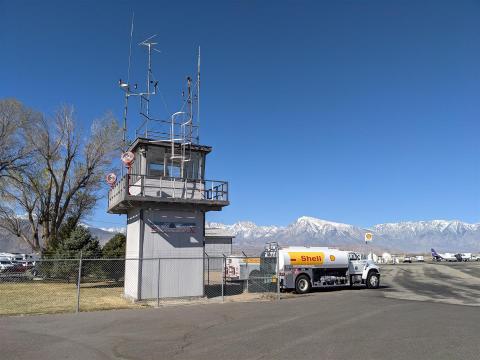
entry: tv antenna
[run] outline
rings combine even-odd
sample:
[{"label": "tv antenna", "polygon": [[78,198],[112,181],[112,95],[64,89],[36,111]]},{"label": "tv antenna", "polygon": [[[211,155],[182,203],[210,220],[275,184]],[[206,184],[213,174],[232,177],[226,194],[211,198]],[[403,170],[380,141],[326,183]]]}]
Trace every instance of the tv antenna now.
[{"label": "tv antenna", "polygon": [[[147,58],[146,86],[144,91],[138,90],[139,86],[135,83],[131,85],[130,80],[132,60],[132,51],[134,24],[134,12],[132,15],[129,48],[128,68],[126,81],[119,79],[118,85],[124,92],[123,136],[122,153],[128,150],[127,127],[129,100],[132,95],[139,98],[140,125],[135,130],[135,137],[143,136],[153,143],[170,141],[171,149],[169,160],[173,163],[180,163],[182,177],[184,172],[184,164],[192,160],[192,144],[199,144],[200,106],[200,66],[201,62],[200,47],[198,47],[197,70],[196,77],[187,76],[182,107],[171,115],[167,108],[162,94],[158,89],[158,83],[152,71],[152,56],[154,52],[161,53],[155,46],[159,44],[156,40],[157,35],[152,35],[137,44],[146,48]],[[152,114],[152,107],[150,106],[151,96],[160,93],[168,115],[167,119],[155,118]]]},{"label": "tv antenna", "polygon": [[[131,96],[138,96],[141,101],[141,108],[140,113],[144,118],[142,125],[145,125],[145,136],[147,136],[148,130],[148,122],[150,119],[150,95],[157,95],[158,81],[153,80],[152,65],[152,51],[161,52],[154,47],[158,42],[151,41],[158,35],[153,35],[142,41],[137,45],[147,47],[147,67],[146,90],[142,92],[137,91],[139,85],[135,84],[133,86],[133,92],[129,81],[130,79],[131,55],[132,40],[134,23],[134,18],[132,15],[132,20],[130,42],[129,62],[127,76],[127,82],[120,79],[118,83],[120,88],[125,92],[125,101],[123,125],[123,152],[127,148],[126,139],[128,111],[128,101]],[[144,105],[145,102],[145,111],[143,111]]]}]

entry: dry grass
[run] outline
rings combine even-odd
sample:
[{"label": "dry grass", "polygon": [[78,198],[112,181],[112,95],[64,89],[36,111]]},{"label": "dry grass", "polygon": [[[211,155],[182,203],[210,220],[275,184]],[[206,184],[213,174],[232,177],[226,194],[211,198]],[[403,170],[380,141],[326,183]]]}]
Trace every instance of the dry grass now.
[{"label": "dry grass", "polygon": [[[4,281],[0,281],[0,316],[8,315],[46,314],[75,312],[77,304],[77,287],[75,282],[69,283],[64,282],[32,280],[22,281]],[[156,300],[146,300],[139,302],[133,302],[123,297],[123,284],[112,282],[105,281],[92,283],[82,283],[80,293],[80,311],[90,311],[149,307],[158,305]],[[161,306],[185,304],[216,303],[222,301],[221,292],[222,272],[215,272],[210,274],[210,284],[205,286],[205,298],[182,298],[160,299]],[[266,294],[261,292],[249,293],[243,293],[244,284],[226,284],[224,288],[225,293],[224,302],[271,300],[277,298],[275,294]]]},{"label": "dry grass", "polygon": [[[76,284],[71,283],[41,282],[32,281],[19,283],[11,282],[0,282],[0,315],[40,314],[49,313],[75,312],[77,303]],[[123,298],[123,287],[115,284],[103,282],[104,283],[86,284],[82,284],[80,295],[80,311],[88,311],[112,309],[133,308],[137,308],[145,306],[144,304],[133,303]]]}]

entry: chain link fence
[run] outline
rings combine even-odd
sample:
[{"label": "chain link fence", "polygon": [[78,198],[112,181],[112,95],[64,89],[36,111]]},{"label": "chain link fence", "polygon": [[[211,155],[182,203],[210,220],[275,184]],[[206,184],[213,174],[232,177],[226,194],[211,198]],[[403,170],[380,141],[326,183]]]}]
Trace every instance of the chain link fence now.
[{"label": "chain link fence", "polygon": [[43,259],[6,269],[0,270],[0,315],[33,314],[88,311],[112,309],[151,307],[180,303],[203,302],[239,301],[259,298],[267,294],[278,297],[279,289],[277,285],[275,267],[267,271],[260,267],[259,257],[235,256],[206,256],[198,258],[88,259]]}]

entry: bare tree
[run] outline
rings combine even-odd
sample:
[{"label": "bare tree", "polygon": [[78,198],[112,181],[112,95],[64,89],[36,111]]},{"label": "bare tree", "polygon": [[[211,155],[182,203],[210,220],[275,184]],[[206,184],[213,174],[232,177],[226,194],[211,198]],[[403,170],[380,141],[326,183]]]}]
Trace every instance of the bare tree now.
[{"label": "bare tree", "polygon": [[[21,169],[16,169],[8,172],[7,186],[3,186],[0,203],[0,226],[26,241],[35,250],[53,248],[57,245],[59,228],[69,216],[77,221],[94,209],[104,187],[103,180],[106,173],[112,169],[112,158],[119,150],[121,139],[119,127],[112,115],[108,114],[93,122],[90,133],[82,136],[72,108],[64,106],[51,118],[37,116],[22,125],[22,141],[30,151],[29,155],[30,165]],[[23,217],[22,221],[18,221],[19,215]],[[25,226],[26,221],[29,225]]]},{"label": "bare tree", "polygon": [[9,170],[24,166],[27,154],[29,149],[20,142],[20,128],[28,119],[32,114],[32,112],[24,108],[22,104],[16,100],[12,99],[0,100],[0,178],[6,175]]},{"label": "bare tree", "polygon": [[40,249],[39,235],[36,209],[38,203],[36,194],[32,185],[33,181],[32,172],[28,171],[21,171],[17,169],[11,169],[2,184],[0,191],[1,200],[0,201],[0,227],[8,231],[23,240],[35,250]]}]

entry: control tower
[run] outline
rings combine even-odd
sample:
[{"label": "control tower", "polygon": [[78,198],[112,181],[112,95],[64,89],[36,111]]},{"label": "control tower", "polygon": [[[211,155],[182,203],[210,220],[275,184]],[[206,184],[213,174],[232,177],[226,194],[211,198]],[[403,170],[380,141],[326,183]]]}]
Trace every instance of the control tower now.
[{"label": "control tower", "polygon": [[[154,42],[148,41],[140,44],[148,47],[148,62],[149,66],[146,92],[133,93],[129,84],[120,80],[120,86],[125,92],[125,110],[124,129],[126,133],[128,99],[135,95],[140,101],[140,125],[135,132],[135,140],[124,147],[122,159],[128,170],[116,181],[112,181],[108,197],[108,213],[127,215],[127,240],[126,259],[125,272],[125,296],[133,300],[204,295],[203,281],[205,225],[205,214],[209,211],[218,211],[229,204],[228,183],[223,181],[206,180],[205,175],[206,156],[213,150],[210,146],[201,145],[199,141],[200,53],[196,83],[187,77],[183,108],[166,119],[158,119],[149,113],[151,96],[156,94],[158,85],[151,77],[151,54]],[[160,262],[152,259],[161,258]]]}]

